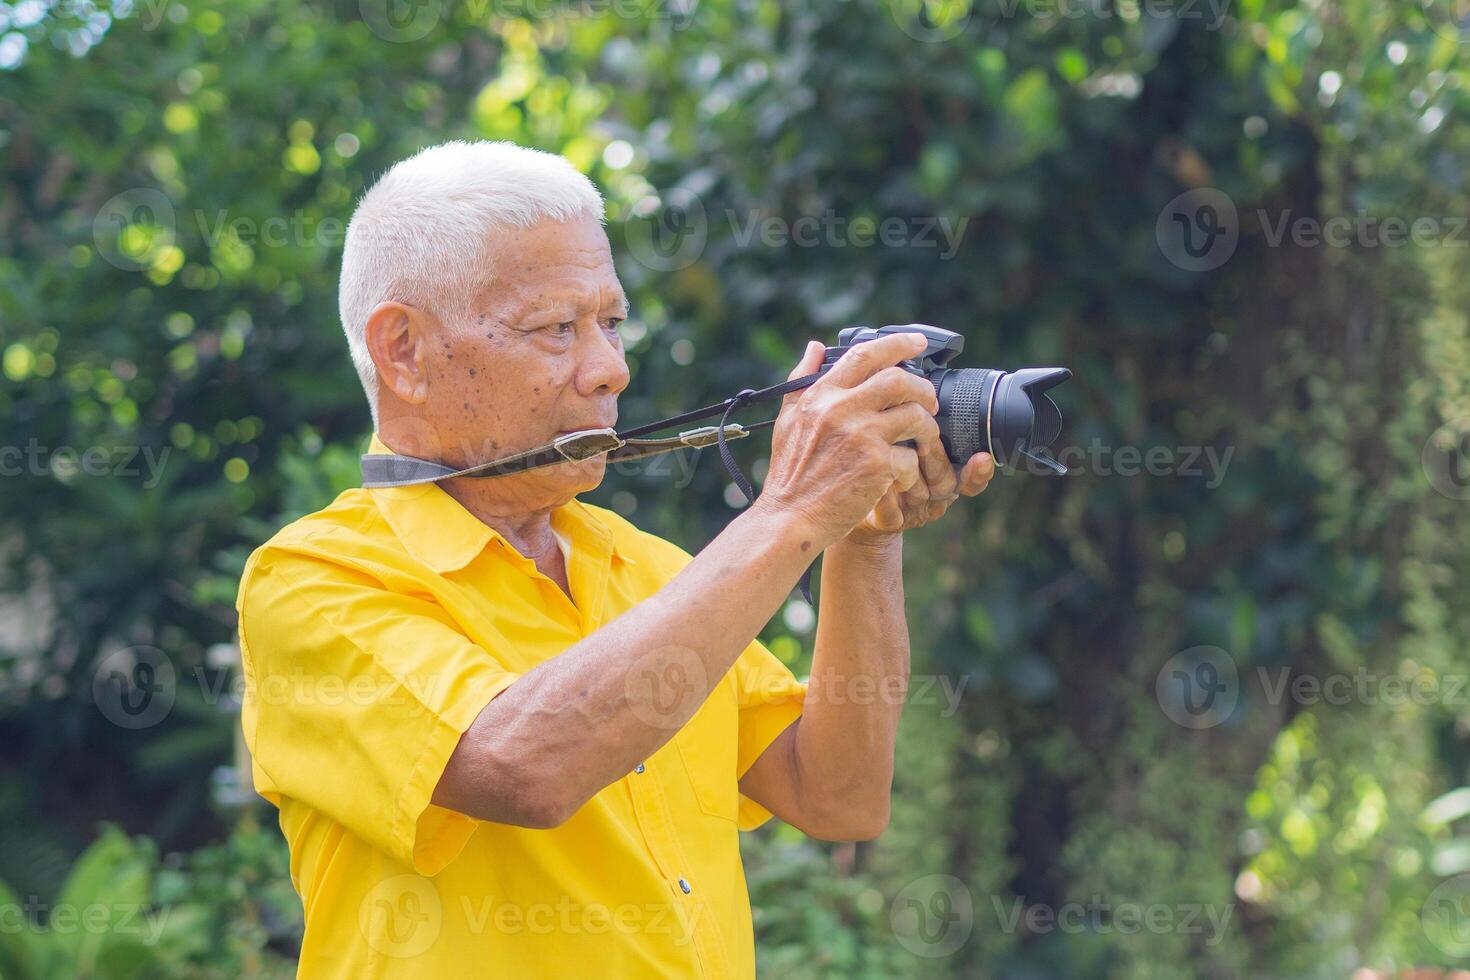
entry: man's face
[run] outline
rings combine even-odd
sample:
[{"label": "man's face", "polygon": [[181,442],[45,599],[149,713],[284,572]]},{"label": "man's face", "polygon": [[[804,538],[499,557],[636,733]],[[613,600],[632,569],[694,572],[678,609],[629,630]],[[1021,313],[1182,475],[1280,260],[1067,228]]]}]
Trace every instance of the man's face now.
[{"label": "man's face", "polygon": [[[468,323],[444,324],[431,351],[431,379],[424,416],[432,421],[442,460],[456,466],[471,465],[550,443],[559,433],[616,425],[618,397],[630,379],[617,326],[628,314],[628,303],[616,274],[607,237],[595,218],[564,222],[542,221],[527,229],[497,231],[484,286],[474,300]],[[478,495],[492,494],[508,507],[531,510],[557,506],[601,484],[606,464],[601,456],[586,461],[543,467],[522,474],[473,480]]]}]

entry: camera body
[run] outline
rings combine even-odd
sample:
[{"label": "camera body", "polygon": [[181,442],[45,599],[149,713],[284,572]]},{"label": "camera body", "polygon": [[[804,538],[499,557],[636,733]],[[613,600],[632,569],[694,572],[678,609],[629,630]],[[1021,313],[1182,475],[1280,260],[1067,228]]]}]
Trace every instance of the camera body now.
[{"label": "camera body", "polygon": [[899,363],[900,368],[925,378],[934,386],[939,407],[936,417],[946,454],[953,463],[963,464],[976,452],[989,452],[1001,466],[1016,466],[1021,458],[1034,460],[1057,474],[1067,471],[1043,450],[1060,435],[1062,413],[1046,392],[1071,377],[1071,370],[1056,367],[1023,369],[1010,372],[985,368],[954,368],[947,366],[963,349],[964,337],[955,332],[923,323],[877,327],[856,326],[840,330],[837,347],[828,347],[819,373],[825,373],[849,347],[895,333],[922,333],[929,343],[924,353]]}]

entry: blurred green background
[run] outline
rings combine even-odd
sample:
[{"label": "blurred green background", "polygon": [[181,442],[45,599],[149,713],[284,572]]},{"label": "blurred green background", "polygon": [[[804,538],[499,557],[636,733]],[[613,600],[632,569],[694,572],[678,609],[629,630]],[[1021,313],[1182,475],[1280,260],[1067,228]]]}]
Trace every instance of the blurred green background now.
[{"label": "blurred green background", "polygon": [[[1078,377],[1059,391],[1072,476],[1008,473],[905,545],[916,675],[944,679],[905,711],[891,829],[875,843],[829,846],[771,824],[744,839],[763,977],[1360,977],[1456,963],[1470,953],[1470,654],[1470,233],[1466,232],[1470,36],[1438,0],[1115,2],[1111,0],[370,0],[189,3],[0,2],[0,556],[0,977],[289,977],[301,921],[273,811],[240,782],[232,602],[245,555],[279,527],[353,485],[370,422],[337,325],[336,280],[342,233],[356,197],[386,166],[449,137],[506,139],[565,154],[606,193],[609,234],[635,314],[623,327],[634,379],[619,412],[631,424],[784,379],[804,341],[855,323],[933,322],[964,333],[966,366],[1069,365]],[[695,551],[734,515],[728,477],[708,453],[687,479],[624,467],[587,498]],[[762,636],[799,674],[810,668],[811,617],[798,600]],[[163,711],[117,712],[139,684],[167,695]],[[732,447],[759,476],[767,438]],[[899,242],[871,238],[885,218],[913,233]],[[64,909],[98,911],[96,930],[56,916]],[[799,229],[819,229],[797,242],[750,229]]]}]

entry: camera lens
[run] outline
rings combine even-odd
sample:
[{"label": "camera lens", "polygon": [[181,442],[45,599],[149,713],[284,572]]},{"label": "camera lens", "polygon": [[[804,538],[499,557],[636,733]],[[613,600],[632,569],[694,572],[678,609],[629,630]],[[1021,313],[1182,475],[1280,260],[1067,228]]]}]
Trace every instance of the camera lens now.
[{"label": "camera lens", "polygon": [[1003,372],[992,369],[938,369],[929,376],[939,403],[939,411],[936,417],[942,441],[952,462],[962,463],[978,452],[991,451],[987,420],[988,408],[995,384]]}]

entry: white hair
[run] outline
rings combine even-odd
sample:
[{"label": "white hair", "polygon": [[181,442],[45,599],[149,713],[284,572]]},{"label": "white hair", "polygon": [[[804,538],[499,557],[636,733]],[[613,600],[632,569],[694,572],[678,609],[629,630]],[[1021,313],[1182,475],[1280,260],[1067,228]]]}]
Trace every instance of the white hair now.
[{"label": "white hair", "polygon": [[375,428],[378,421],[378,375],[365,341],[365,326],[372,311],[382,302],[397,302],[430,312],[447,322],[469,314],[472,299],[485,284],[485,257],[494,231],[505,227],[526,228],[542,220],[569,220],[588,215],[605,222],[603,199],[591,181],[564,157],[502,141],[454,141],[427,148],[391,167],[362,197],[347,228],[339,285],[339,310],[351,357],[367,396]]}]

